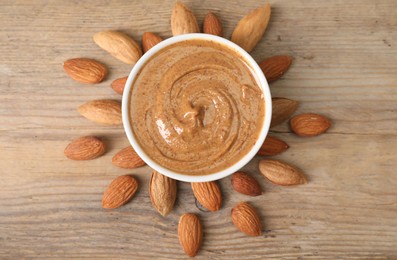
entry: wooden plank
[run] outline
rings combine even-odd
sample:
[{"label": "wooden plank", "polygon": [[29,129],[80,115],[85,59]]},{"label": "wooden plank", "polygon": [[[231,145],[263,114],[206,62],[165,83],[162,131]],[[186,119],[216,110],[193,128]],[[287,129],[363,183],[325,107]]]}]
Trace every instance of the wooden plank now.
[{"label": "wooden plank", "polygon": [[[301,258],[362,258],[381,259],[397,257],[397,179],[395,174],[397,146],[397,17],[395,13],[397,2],[392,0],[332,1],[271,1],[273,14],[266,36],[252,53],[256,61],[275,54],[289,54],[295,58],[291,69],[282,79],[271,84],[272,95],[291,98],[302,102],[297,113],[316,112],[330,117],[334,124],[327,134],[314,138],[299,138],[290,133],[287,122],[273,129],[275,134],[289,143],[291,149],[277,157],[302,169],[310,179],[309,185],[289,188],[274,186],[260,176],[257,165],[260,158],[256,158],[244,168],[260,181],[265,192],[261,197],[251,198],[235,193],[230,186],[230,177],[220,180],[225,201],[222,210],[214,213],[202,212],[196,208],[189,184],[180,182],[177,204],[173,212],[164,219],[152,207],[148,193],[150,170],[147,166],[136,170],[118,169],[111,164],[111,158],[120,149],[129,145],[121,127],[99,126],[82,118],[76,111],[76,106],[93,99],[108,98],[121,99],[109,86],[113,79],[127,75],[132,67],[119,62],[96,46],[91,39],[95,32],[106,29],[119,29],[140,40],[143,31],[153,31],[164,37],[170,37],[169,16],[174,1],[43,1],[8,1],[0,3],[0,168],[1,178],[0,201],[0,258],[85,258],[186,259],[179,245],[176,231],[179,216],[187,211],[200,214],[204,226],[205,240],[197,258],[226,259]],[[201,23],[208,9],[218,14],[225,27],[225,35],[229,37],[239,18],[260,4],[255,0],[243,1],[184,1],[191,7]],[[96,86],[82,85],[69,79],[62,70],[62,61],[79,56],[95,58],[109,66],[110,74],[106,81]],[[132,202],[117,210],[108,211],[101,209],[101,193],[114,177],[129,173],[136,175],[142,187]],[[70,140],[89,133],[103,137],[110,150],[102,157],[88,162],[69,161],[63,155],[63,150]],[[257,238],[247,237],[235,229],[230,220],[230,210],[238,201],[249,200],[259,211],[264,223],[264,234]]]}]

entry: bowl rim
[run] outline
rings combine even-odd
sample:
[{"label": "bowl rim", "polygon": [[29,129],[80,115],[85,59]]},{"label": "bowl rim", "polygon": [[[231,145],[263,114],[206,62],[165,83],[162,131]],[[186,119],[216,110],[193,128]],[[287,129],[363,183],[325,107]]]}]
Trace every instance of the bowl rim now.
[{"label": "bowl rim", "polygon": [[[131,145],[136,152],[149,167],[173,179],[188,182],[206,182],[221,179],[239,170],[243,167],[256,155],[263,143],[268,133],[270,126],[272,111],[272,102],[271,95],[268,83],[261,69],[254,59],[246,51],[236,44],[224,38],[208,34],[195,33],[179,35],[169,38],[159,43],[146,52],[138,61],[134,66],[131,71],[126,82],[122,98],[122,118],[124,130]],[[235,51],[242,56],[255,74],[264,95],[265,109],[265,118],[264,118],[261,132],[255,144],[247,154],[238,161],[223,170],[214,173],[203,175],[189,175],[176,172],[162,166],[153,160],[144,152],[132,131],[129,113],[130,93],[132,88],[132,84],[136,76],[141,69],[151,57],[164,48],[175,43],[195,39],[215,41],[222,44]]]}]

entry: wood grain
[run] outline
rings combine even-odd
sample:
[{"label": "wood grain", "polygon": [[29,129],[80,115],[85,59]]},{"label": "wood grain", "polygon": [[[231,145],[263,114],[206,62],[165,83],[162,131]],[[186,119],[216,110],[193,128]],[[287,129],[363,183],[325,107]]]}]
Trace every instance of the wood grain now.
[{"label": "wood grain", "polygon": [[[285,54],[293,56],[294,60],[289,72],[271,85],[272,95],[294,99],[301,103],[297,113],[312,112],[323,114],[332,119],[334,125],[326,134],[313,138],[299,138],[291,133],[285,122],[272,131],[289,144],[291,149],[276,158],[287,161],[303,170],[311,180],[307,185],[288,188],[275,186],[261,178],[257,168],[259,157],[244,168],[262,182],[265,193],[259,197],[251,198],[232,191],[229,177],[221,181],[224,200],[223,210],[215,212],[201,212],[194,205],[194,197],[188,183],[180,183],[176,208],[164,219],[152,207],[148,193],[150,169],[124,170],[111,165],[111,157],[128,143],[121,127],[99,126],[81,117],[76,110],[77,106],[89,100],[106,98],[121,99],[110,87],[112,81],[129,73],[131,66],[121,63],[97,47],[92,40],[93,34],[104,29],[115,29],[127,33],[140,42],[143,32],[152,31],[164,38],[171,37],[169,21],[173,1],[51,1],[3,0],[0,5],[0,176],[0,259],[58,258],[123,259],[186,259],[177,239],[178,216],[187,212],[197,213],[204,223],[204,243],[197,259],[242,259],[285,258],[344,259],[348,258],[397,259],[397,179],[396,175],[397,133],[397,31],[396,0],[301,1],[271,0],[272,17],[264,38],[252,53],[257,62],[268,56]],[[200,26],[208,10],[212,10],[223,23],[225,36],[229,37],[238,20],[250,10],[262,4],[256,1],[192,1],[185,1],[197,16]],[[71,80],[62,70],[62,61],[76,57],[94,58],[108,65],[110,72],[104,83],[93,86],[82,85]],[[135,176],[142,185],[135,198],[123,208],[108,211],[101,208],[102,192],[114,177],[129,173]],[[63,156],[63,150],[70,141],[82,135],[97,135],[104,138],[110,150],[103,156],[92,161],[80,162],[70,161]],[[237,231],[230,220],[230,209],[240,201],[250,201],[260,213],[265,229],[261,237],[251,238]]]}]

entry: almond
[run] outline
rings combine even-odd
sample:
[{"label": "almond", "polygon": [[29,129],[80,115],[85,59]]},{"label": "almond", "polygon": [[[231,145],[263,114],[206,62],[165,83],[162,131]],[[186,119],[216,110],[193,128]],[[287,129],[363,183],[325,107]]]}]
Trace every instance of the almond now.
[{"label": "almond", "polygon": [[231,40],[238,45],[248,52],[252,51],[261,39],[267,27],[270,18],[271,12],[271,8],[269,3],[263,6],[252,11],[247,15],[241,19],[234,30],[232,34]]},{"label": "almond", "polygon": [[138,188],[138,184],[137,180],[133,177],[129,175],[124,175],[116,178],[112,181],[106,190],[103,195],[102,203],[102,207],[108,209],[112,209],[117,208],[125,204],[132,199]]},{"label": "almond", "polygon": [[90,160],[99,157],[105,153],[105,143],[96,137],[92,136],[84,136],[86,137],[81,137],[73,141],[65,148],[64,153],[67,158],[74,160]]},{"label": "almond", "polygon": [[173,36],[184,34],[193,33],[198,33],[200,32],[198,24],[196,18],[189,8],[187,8],[183,3],[179,2],[177,2],[174,6],[171,17],[171,24]]},{"label": "almond", "polygon": [[196,198],[201,204],[203,206],[209,210],[212,211],[216,211],[220,209],[222,204],[222,196],[221,191],[219,185],[214,181],[210,181],[212,182],[197,182],[191,183],[191,186],[194,194]]},{"label": "almond", "polygon": [[101,63],[95,60],[86,58],[76,58],[65,61],[63,64],[64,71],[73,79],[79,82],[91,84],[99,83],[99,82],[103,81],[107,74],[107,68]]},{"label": "almond", "polygon": [[162,38],[155,34],[150,32],[145,32],[142,37],[142,42],[143,52],[145,53],[150,49],[156,45],[163,40]]},{"label": "almond", "polygon": [[290,121],[291,128],[293,132],[300,136],[307,137],[316,136],[326,132],[331,125],[331,122],[325,117],[319,114],[307,113],[308,114],[304,114],[298,115],[293,117]]},{"label": "almond", "polygon": [[124,77],[114,80],[111,85],[112,89],[117,93],[121,95],[123,95],[123,93],[128,76]]},{"label": "almond", "polygon": [[170,178],[157,172],[158,171],[153,171],[150,182],[149,192],[151,200],[153,205],[162,216],[166,216],[172,209],[174,205],[176,199],[177,191],[177,184],[176,180]]},{"label": "almond", "polygon": [[112,125],[118,125],[122,124],[121,103],[115,100],[93,100],[95,101],[90,101],[78,107],[78,112],[83,116],[90,120],[101,124]]},{"label": "almond", "polygon": [[232,221],[237,228],[241,231],[250,236],[257,236],[261,235],[261,228],[262,230],[261,222],[259,216],[256,211],[251,205],[246,202],[241,202],[234,207],[231,212]]},{"label": "almond", "polygon": [[270,127],[273,127],[283,122],[289,118],[296,110],[299,104],[297,101],[285,98],[281,98],[275,97],[276,98],[272,98],[272,116],[271,123]]},{"label": "almond", "polygon": [[186,213],[181,216],[179,220],[178,229],[178,238],[181,245],[184,251],[188,256],[192,257],[196,256],[197,253],[201,246],[202,242],[203,235],[202,226],[199,218],[194,214],[190,213]]},{"label": "almond", "polygon": [[134,65],[139,59],[143,55],[140,47],[132,38],[125,34],[120,32],[114,31],[103,31],[95,34],[93,37],[94,42],[100,47],[109,53],[116,58],[125,63]]},{"label": "almond", "polygon": [[113,165],[117,166],[121,168],[132,169],[140,167],[145,165],[146,164],[139,156],[131,146],[128,146],[120,151],[115,155],[113,156],[112,161]]},{"label": "almond", "polygon": [[270,83],[280,78],[289,68],[292,62],[292,57],[290,56],[281,55],[277,56],[274,56],[266,59],[259,63],[259,65],[265,76],[268,82],[269,83]]},{"label": "almond", "polygon": [[260,186],[256,179],[244,172],[237,172],[232,175],[231,182],[233,188],[238,192],[246,195],[253,196],[257,196],[262,194],[262,191]]},{"label": "almond", "polygon": [[203,32],[207,34],[210,34],[222,37],[223,31],[222,25],[216,15],[209,11],[204,20],[203,27]]},{"label": "almond", "polygon": [[257,155],[264,156],[270,156],[277,155],[286,151],[289,147],[287,143],[280,139],[276,137],[268,135],[265,140],[257,154]]},{"label": "almond", "polygon": [[294,185],[303,184],[307,183],[307,179],[303,173],[297,169],[285,163],[275,160],[261,160],[259,163],[259,169],[263,176],[273,183],[279,185],[287,186]]}]

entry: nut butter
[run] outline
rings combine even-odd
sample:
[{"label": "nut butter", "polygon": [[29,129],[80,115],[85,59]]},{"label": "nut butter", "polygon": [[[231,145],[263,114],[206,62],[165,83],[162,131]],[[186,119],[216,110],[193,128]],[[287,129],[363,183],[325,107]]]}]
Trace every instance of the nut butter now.
[{"label": "nut butter", "polygon": [[265,113],[265,105],[263,93],[258,85],[256,77],[249,66],[239,54],[227,46],[208,40],[195,39],[176,43],[162,49],[152,57],[144,64],[134,80],[130,94],[129,115],[133,134],[144,152],[153,160],[164,167],[176,172],[189,175],[204,175],[214,173],[225,169],[234,164],[247,154],[256,143],[262,129]]}]

